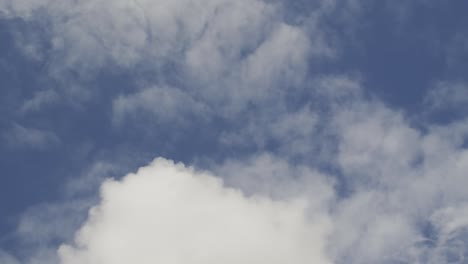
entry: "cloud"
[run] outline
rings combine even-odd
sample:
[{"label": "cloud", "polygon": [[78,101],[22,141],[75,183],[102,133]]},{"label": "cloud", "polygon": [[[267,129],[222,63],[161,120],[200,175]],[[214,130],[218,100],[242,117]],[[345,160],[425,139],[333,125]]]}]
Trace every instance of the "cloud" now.
[{"label": "cloud", "polygon": [[[316,58],[329,56],[331,48],[326,44],[327,39],[317,26],[312,29],[300,24],[291,24],[284,20],[279,3],[255,0],[225,1],[207,0],[195,3],[187,0],[167,1],[126,1],[88,0],[78,5],[70,1],[5,1],[0,2],[0,6],[10,18],[19,17],[33,24],[47,24],[47,33],[42,36],[49,45],[34,49],[36,53],[47,53],[48,57],[40,54],[34,57],[44,57],[50,77],[61,80],[60,88],[69,91],[57,93],[63,96],[77,97],[76,86],[86,95],[91,89],[79,83],[88,81],[105,69],[116,68],[126,71],[135,67],[151,69],[151,78],[144,77],[143,82],[157,79],[162,83],[148,85],[180,89],[195,99],[222,109],[221,114],[228,116],[241,112],[252,103],[270,102],[280,88],[292,88],[302,82],[307,74],[309,56]],[[40,99],[26,103],[31,111]],[[180,80],[177,84],[167,83],[163,80]],[[123,96],[136,97],[128,94]]]},{"label": "cloud", "polygon": [[[176,72],[183,81],[182,84],[163,89],[177,97],[184,96],[184,102],[195,101],[205,105],[210,112],[201,111],[205,114],[230,119],[235,117],[251,105],[262,106],[274,100],[282,88],[296,86],[304,81],[307,70],[307,61],[309,54],[309,41],[304,31],[299,27],[285,24],[273,16],[274,7],[259,1],[242,1],[230,4],[219,3],[218,11],[213,14],[206,23],[206,28],[200,34],[199,38],[186,43],[186,49],[181,51],[180,70]],[[124,102],[128,96],[136,104],[146,105],[148,98],[163,98],[154,94],[162,88],[145,90],[152,90],[153,96],[145,97],[130,94],[119,98],[119,102]],[[177,105],[179,109],[167,109],[167,115],[176,115],[180,111],[192,111],[193,103]],[[191,33],[183,31],[186,35]]]},{"label": "cloud", "polygon": [[339,113],[334,117],[334,121],[338,127],[338,132],[341,138],[339,144],[338,164],[349,174],[358,177],[364,177],[363,181],[367,183],[375,182],[378,186],[379,181],[388,181],[386,184],[399,180],[392,177],[404,174],[408,174],[419,157],[419,132],[408,125],[404,120],[402,115],[397,112],[392,111],[382,106],[364,103],[354,105],[353,109],[348,109]]},{"label": "cloud", "polygon": [[24,113],[35,112],[39,110],[45,105],[55,102],[59,100],[59,95],[53,90],[44,90],[40,91],[37,91],[31,99],[25,101],[21,107],[19,112]]},{"label": "cloud", "polygon": [[462,204],[456,206],[450,207],[437,211],[431,216],[431,220],[438,235],[438,240],[433,241],[435,249],[434,251],[429,253],[431,263],[439,263],[445,261],[462,263],[468,261],[468,255],[465,250],[468,246],[467,234],[468,236],[468,208],[466,204]]},{"label": "cloud", "polygon": [[7,131],[3,133],[3,139],[5,144],[13,148],[29,148],[42,150],[51,147],[58,145],[60,143],[60,139],[52,132],[33,128],[28,128],[23,126],[19,124],[14,123],[11,128]]},{"label": "cloud", "polygon": [[224,163],[213,168],[217,175],[220,175],[227,186],[240,189],[245,193],[249,195],[262,195],[278,200],[290,199],[294,197],[304,196],[309,198],[309,208],[314,204],[320,212],[319,208],[329,206],[335,195],[333,188],[334,181],[331,177],[309,167],[300,165],[292,165],[286,160],[268,153],[257,154],[244,160],[232,159],[225,161]]},{"label": "cloud", "polygon": [[[138,129],[126,122],[137,122],[154,134],[152,123],[158,124],[157,129],[177,134],[182,126],[204,120],[213,142],[230,157],[190,157],[209,160],[211,173],[198,171],[161,158],[120,180],[109,180],[102,184],[101,201],[91,210],[86,223],[78,221],[91,202],[83,203],[74,201],[38,206],[25,212],[17,232],[36,243],[65,241],[58,251],[60,264],[177,263],[396,263],[438,263],[463,262],[468,251],[466,217],[468,153],[466,146],[468,127],[466,120],[458,119],[446,126],[422,124],[423,128],[415,127],[403,112],[393,109],[365,94],[363,85],[358,79],[344,75],[317,75],[308,67],[314,60],[337,55],[329,40],[328,30],[320,20],[321,13],[333,14],[344,21],[354,21],[370,1],[347,1],[342,14],[336,1],[319,1],[317,10],[299,19],[289,18],[279,1],[238,0],[170,1],[84,0],[78,5],[73,1],[0,1],[0,9],[5,17],[19,17],[32,22],[46,20],[50,28],[50,74],[60,79],[67,70],[86,80],[92,80],[103,71],[116,68],[133,73],[145,68],[150,74],[135,74],[136,86],[112,92],[112,117],[117,129]],[[426,106],[435,111],[462,107],[466,102],[466,84],[442,81],[426,98]],[[43,148],[57,143],[59,139],[50,132],[14,124],[4,138],[13,146]],[[46,104],[56,102],[63,95],[87,94],[90,99],[95,91],[67,80],[58,83],[64,87],[38,92],[21,107],[24,113],[36,111]],[[97,183],[109,168],[97,166],[97,173],[70,184],[80,189]],[[47,245],[30,263],[39,259],[56,259],[55,248]],[[0,262],[16,261],[5,253],[0,253]],[[42,58],[39,49],[27,45],[36,58]],[[68,241],[78,225],[82,225],[74,240]],[[394,13],[406,11],[396,4]],[[155,142],[168,139],[155,137]],[[355,21],[349,27],[359,27]]]},{"label": "cloud", "polygon": [[232,45],[235,53],[238,47],[244,43],[248,35],[255,37],[261,27],[269,24],[273,18],[272,14],[274,7],[261,1],[253,0],[243,0],[234,2],[206,0],[197,4],[188,0],[168,1],[153,1],[143,0],[130,2],[122,0],[115,1],[99,0],[87,0],[78,6],[70,1],[60,2],[36,0],[38,1],[2,1],[0,6],[11,17],[19,17],[29,20],[46,19],[52,22],[53,48],[56,52],[62,52],[65,66],[89,67],[93,68],[110,62],[123,66],[132,66],[142,60],[158,58],[160,60],[171,59],[172,56],[179,56],[192,47],[200,47],[204,45],[214,45],[213,54]]},{"label": "cloud", "polygon": [[224,131],[219,138],[220,143],[230,148],[241,147],[255,146],[262,149],[269,144],[278,144],[278,151],[286,155],[302,155],[311,151],[314,146],[311,144],[307,144],[317,131],[317,125],[319,118],[315,112],[311,110],[311,106],[305,106],[297,111],[288,112],[281,109],[273,109],[274,113],[260,114],[247,118],[246,122],[242,123],[242,127],[228,131]]},{"label": "cloud", "polygon": [[15,258],[9,254],[1,250],[0,251],[0,263],[7,264],[20,264],[20,262]]},{"label": "cloud", "polygon": [[[81,225],[74,240],[61,246],[59,252],[60,264],[89,263],[117,263],[162,261],[169,263],[191,263],[215,261],[271,262],[316,263],[449,263],[464,260],[467,251],[466,188],[467,150],[462,144],[468,130],[464,122],[455,123],[450,126],[429,126],[425,134],[411,126],[403,114],[382,104],[352,97],[353,103],[348,103],[342,108],[336,107],[330,114],[327,133],[336,137],[336,151],[329,162],[337,168],[329,171],[315,167],[308,162],[289,158],[283,153],[279,156],[268,152],[244,158],[231,158],[220,164],[215,162],[209,168],[214,173],[202,172],[161,158],[120,180],[108,180],[101,186],[101,201],[91,210],[86,222]],[[58,228],[46,228],[49,221],[41,221],[43,232],[38,232],[35,223],[56,214],[57,210],[41,210],[45,215],[30,217],[34,222],[24,221],[23,230],[32,233],[27,236],[47,240],[48,233],[56,236]],[[337,184],[344,184],[347,190],[343,193]],[[78,213],[64,209],[72,215]]]},{"label": "cloud", "polygon": [[[466,224],[463,220],[464,210],[452,210],[453,205],[466,203],[467,193],[459,187],[468,184],[463,172],[467,165],[467,150],[462,143],[467,134],[463,120],[449,126],[428,126],[424,133],[411,125],[400,112],[391,109],[381,104],[362,101],[352,107],[344,109],[334,117],[338,127],[337,132],[339,136],[337,159],[333,164],[338,164],[349,192],[338,203],[336,212],[332,217],[335,229],[330,241],[332,254],[338,263],[394,263],[399,261],[405,263],[451,263],[451,256],[439,253],[434,244],[442,243],[449,252],[455,244],[446,243],[445,234],[452,221],[459,223],[458,230],[466,229]],[[447,210],[453,212],[443,221],[435,221],[434,215]],[[461,255],[468,250],[467,243],[459,243],[455,248]],[[458,240],[466,239],[466,233],[458,232]],[[435,227],[428,231],[427,226]]]},{"label": "cloud", "polygon": [[223,186],[221,179],[161,158],[118,181],[108,180],[101,186],[101,203],[91,209],[87,222],[79,229],[73,245],[62,245],[58,251],[62,264],[125,263],[135,262],[142,263],[162,262],[167,263],[304,263],[331,263],[323,253],[324,239],[330,228],[326,217],[313,214],[309,217],[306,213],[307,203],[298,200],[284,201],[273,201],[266,197],[260,196],[246,197],[241,191]]},{"label": "cloud", "polygon": [[122,124],[128,119],[136,118],[143,115],[148,114],[153,118],[150,119],[163,123],[177,123],[182,124],[187,122],[187,116],[192,115],[199,117],[204,117],[208,109],[203,103],[197,101],[185,92],[179,89],[171,87],[157,87],[157,86],[142,90],[134,94],[126,96],[121,96],[115,99],[113,103],[113,119],[116,124]]},{"label": "cloud", "polygon": [[467,102],[468,104],[468,87],[465,83],[461,82],[451,82],[443,81],[437,83],[426,95],[424,99],[424,103],[426,104],[426,110],[431,114],[444,113],[453,116],[455,119],[466,116],[466,112],[464,109]]}]

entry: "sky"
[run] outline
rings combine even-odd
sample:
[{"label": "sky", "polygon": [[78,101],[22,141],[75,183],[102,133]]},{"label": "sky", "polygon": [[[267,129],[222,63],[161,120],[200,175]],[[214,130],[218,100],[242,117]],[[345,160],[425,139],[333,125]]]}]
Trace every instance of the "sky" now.
[{"label": "sky", "polygon": [[79,264],[162,263],[173,264],[250,263],[399,264],[406,263],[468,263],[468,72],[468,1],[402,0],[295,0],[131,0],[0,0],[0,264]]}]

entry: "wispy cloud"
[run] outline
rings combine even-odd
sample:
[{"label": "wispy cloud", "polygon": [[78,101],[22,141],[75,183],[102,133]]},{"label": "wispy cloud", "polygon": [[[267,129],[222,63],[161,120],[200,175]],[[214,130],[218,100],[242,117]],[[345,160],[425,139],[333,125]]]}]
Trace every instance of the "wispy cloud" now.
[{"label": "wispy cloud", "polygon": [[16,123],[11,126],[11,128],[2,134],[4,144],[14,148],[46,149],[47,148],[56,146],[60,143],[60,139],[52,132],[44,130],[33,128],[28,128]]}]

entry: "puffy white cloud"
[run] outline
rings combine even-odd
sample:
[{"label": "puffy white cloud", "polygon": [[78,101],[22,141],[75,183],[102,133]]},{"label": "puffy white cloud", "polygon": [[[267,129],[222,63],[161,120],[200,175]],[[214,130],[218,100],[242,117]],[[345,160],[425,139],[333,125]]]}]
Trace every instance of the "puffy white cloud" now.
[{"label": "puffy white cloud", "polygon": [[307,203],[303,200],[274,201],[264,196],[256,196],[246,197],[241,191],[223,186],[222,180],[213,176],[164,159],[157,159],[148,166],[141,168],[134,174],[128,175],[119,181],[108,180],[101,186],[101,204],[91,209],[89,218],[79,231],[73,245],[62,245],[59,250],[61,264],[126,263],[134,262],[143,263],[241,263],[330,263],[324,252],[324,239],[330,230],[330,226],[326,216],[315,212],[306,213]]}]

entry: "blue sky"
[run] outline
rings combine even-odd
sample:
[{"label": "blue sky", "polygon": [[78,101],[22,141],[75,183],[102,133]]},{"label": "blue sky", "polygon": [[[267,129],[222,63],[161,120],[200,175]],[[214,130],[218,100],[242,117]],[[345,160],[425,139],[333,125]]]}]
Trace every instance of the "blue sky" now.
[{"label": "blue sky", "polygon": [[[261,263],[401,263],[465,263],[468,258],[468,200],[466,171],[468,167],[467,126],[468,79],[466,73],[468,54],[468,3],[461,1],[419,1],[325,0],[308,1],[254,0],[152,1],[148,0],[18,1],[0,0],[0,263],[114,264],[131,262],[210,263],[216,259]],[[281,241],[270,246],[278,249],[278,256],[263,257],[263,246],[268,240]],[[227,249],[214,254],[213,236]],[[184,222],[174,210],[197,220],[196,224]],[[212,208],[204,214],[193,214],[189,208]],[[228,225],[238,232],[225,233],[215,226]],[[182,232],[187,242],[173,241],[171,237]],[[229,219],[231,214],[246,222],[244,227]],[[245,243],[249,234],[257,234],[266,240],[251,238],[252,243]],[[121,214],[135,216],[121,222]],[[113,244],[121,236],[127,243]],[[153,253],[139,250],[149,245]],[[282,228],[268,228],[279,221]],[[308,235],[304,239],[291,229]],[[161,186],[173,180],[168,190]],[[151,219],[140,226],[141,218]],[[306,205],[298,207],[297,198]],[[261,203],[251,197],[261,197]]]}]

